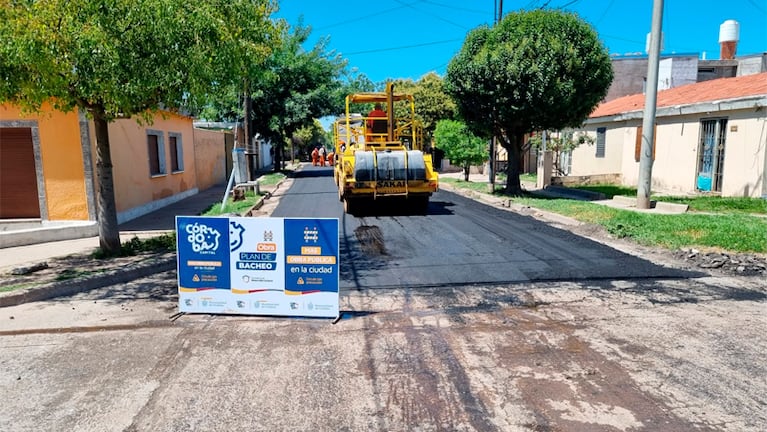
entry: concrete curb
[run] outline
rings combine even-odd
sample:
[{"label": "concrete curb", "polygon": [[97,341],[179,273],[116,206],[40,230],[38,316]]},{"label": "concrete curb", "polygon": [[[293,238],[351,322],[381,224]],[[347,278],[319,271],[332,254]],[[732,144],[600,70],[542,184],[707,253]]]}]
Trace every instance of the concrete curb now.
[{"label": "concrete curb", "polygon": [[655,201],[655,210],[671,213],[685,213],[689,210],[689,206],[687,204],[669,203],[671,202]]},{"label": "concrete curb", "polygon": [[44,300],[56,297],[70,295],[112,285],[126,283],[136,279],[158,273],[176,269],[176,254],[168,252],[159,257],[155,257],[144,262],[115,269],[102,273],[85,277],[62,281],[53,282],[42,285],[5,293],[0,293],[0,307],[14,306],[25,303]]},{"label": "concrete curb", "polygon": [[265,200],[271,197],[272,193],[271,192],[267,192],[259,198],[259,199],[255,204],[244,213],[243,212],[243,216],[248,217],[252,216],[253,212],[259,209],[263,206]]},{"label": "concrete curb", "polygon": [[242,214],[242,216],[247,217],[251,217],[254,211],[258,210],[264,205],[264,201],[271,198],[274,194],[286,180],[288,178],[285,178],[276,183],[273,190],[264,192],[264,193],[260,198],[252,207]]}]

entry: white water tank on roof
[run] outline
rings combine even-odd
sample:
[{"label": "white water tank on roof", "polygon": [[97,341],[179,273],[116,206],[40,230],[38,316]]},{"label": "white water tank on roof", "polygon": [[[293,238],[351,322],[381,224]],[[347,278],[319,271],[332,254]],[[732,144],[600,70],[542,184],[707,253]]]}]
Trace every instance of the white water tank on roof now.
[{"label": "white water tank on roof", "polygon": [[719,38],[719,43],[726,42],[735,42],[739,41],[739,23],[734,20],[726,20],[720,25]]}]

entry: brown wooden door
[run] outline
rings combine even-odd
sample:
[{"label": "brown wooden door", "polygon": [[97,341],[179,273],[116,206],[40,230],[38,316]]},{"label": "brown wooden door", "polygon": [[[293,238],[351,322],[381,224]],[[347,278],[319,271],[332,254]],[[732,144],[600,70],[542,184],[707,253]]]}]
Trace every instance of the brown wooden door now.
[{"label": "brown wooden door", "polygon": [[37,183],[32,136],[30,128],[0,128],[0,218],[40,218],[40,212]]}]

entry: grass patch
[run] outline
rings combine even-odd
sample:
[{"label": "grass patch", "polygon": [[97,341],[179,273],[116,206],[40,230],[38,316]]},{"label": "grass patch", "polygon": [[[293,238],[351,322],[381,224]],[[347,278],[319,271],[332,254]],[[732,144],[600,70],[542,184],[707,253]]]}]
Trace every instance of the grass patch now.
[{"label": "grass patch", "polygon": [[33,282],[25,282],[27,283],[22,283],[4,286],[0,286],[0,293],[5,292],[9,292],[26,288],[30,287],[37,286],[37,284]]},{"label": "grass patch", "polygon": [[[463,189],[467,189],[479,192],[487,193],[488,182],[477,182],[467,181],[460,179],[449,177],[443,177],[445,178],[440,178],[440,182],[450,184]],[[496,182],[495,187],[496,194],[497,193],[503,190],[503,186]]]},{"label": "grass patch", "polygon": [[[689,206],[689,210],[693,212],[727,213],[750,214],[767,214],[767,200],[759,198],[708,196],[693,196],[687,197],[656,195],[652,195],[652,200],[672,203],[685,204]],[[632,187],[606,184],[598,184],[596,185],[586,185],[573,187],[573,189],[584,190],[603,193],[609,199],[617,195],[636,197],[637,193],[637,189]]]},{"label": "grass patch", "polygon": [[144,252],[160,252],[175,251],[176,247],[176,235],[174,231],[170,233],[161,235],[156,237],[141,239],[134,237],[127,242],[123,243],[122,247],[124,255],[129,256]]},{"label": "grass patch", "polygon": [[286,174],[279,172],[274,173],[270,173],[262,176],[258,179],[259,184],[264,185],[274,185],[278,183],[286,178]]},{"label": "grass patch", "polygon": [[[245,191],[245,200],[235,201],[228,197],[222,210],[220,202],[213,204],[202,213],[202,216],[217,216],[225,214],[243,214],[256,204],[262,195],[258,195],[252,190],[249,189]],[[258,179],[259,184],[265,186],[275,185],[287,178],[285,174],[281,172],[276,172],[263,175]]]},{"label": "grass patch", "polygon": [[222,210],[221,202],[213,204],[206,210],[202,214],[202,216],[218,216],[224,214],[240,214],[245,212],[255,205],[260,197],[260,195],[256,195],[252,190],[247,190],[245,193],[245,199],[237,201],[233,201],[231,197],[228,197]]},{"label": "grass patch", "polygon": [[79,278],[86,277],[97,273],[99,272],[90,271],[75,269],[64,269],[56,276],[55,281],[64,281]]},{"label": "grass patch", "polygon": [[759,214],[767,214],[767,200],[759,198],[731,197],[708,196],[690,197],[656,196],[651,197],[658,201],[685,204],[689,205],[691,211],[703,212],[724,213]]},{"label": "grass patch", "polygon": [[536,183],[537,181],[537,174],[533,173],[522,173],[524,174],[520,174],[520,181],[531,182]]},{"label": "grass patch", "polygon": [[641,244],[675,249],[683,247],[707,247],[724,249],[724,251],[767,253],[767,219],[741,214],[721,214],[711,215],[690,213],[674,215],[641,213],[613,208],[582,201],[563,199],[546,199],[525,197],[523,198],[511,198],[514,202],[568,216],[583,222],[601,225],[610,233],[619,238],[629,238]]},{"label": "grass patch", "polygon": [[175,232],[160,235],[160,236],[142,239],[135,237],[126,242],[122,243],[120,252],[116,255],[109,255],[99,248],[90,255],[95,259],[105,259],[128,256],[134,256],[140,253],[165,252],[176,251],[176,236]]},{"label": "grass patch", "polygon": [[[746,252],[767,253],[767,219],[751,216],[745,213],[765,214],[765,200],[746,198],[697,197],[684,198],[664,197],[652,197],[658,200],[685,203],[697,211],[719,213],[715,215],[690,213],[675,215],[649,214],[617,209],[577,200],[536,198],[528,196],[511,198],[514,202],[564,215],[583,222],[600,225],[617,238],[629,238],[641,244],[675,249],[683,247],[710,247],[736,252]],[[612,185],[591,185],[578,188],[603,193],[607,196],[622,195],[636,195],[636,189]],[[463,188],[485,193],[488,184],[445,178],[445,182]],[[502,192],[501,188],[496,188],[496,193]]]}]

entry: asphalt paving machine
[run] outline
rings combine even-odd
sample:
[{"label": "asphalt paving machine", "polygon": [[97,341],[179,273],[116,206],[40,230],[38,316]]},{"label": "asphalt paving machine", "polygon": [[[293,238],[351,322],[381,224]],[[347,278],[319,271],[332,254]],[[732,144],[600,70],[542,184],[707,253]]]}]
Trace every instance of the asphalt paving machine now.
[{"label": "asphalt paving machine", "polygon": [[[388,83],[385,92],[374,92],[350,94],[345,99],[345,115],[338,118],[334,124],[335,150],[334,175],[340,201],[344,203],[345,213],[354,214],[370,208],[376,201],[395,200],[414,212],[425,213],[428,208],[429,198],[438,188],[438,173],[433,169],[431,153],[424,150],[422,129],[416,120],[413,95],[395,93],[393,83]],[[353,112],[362,108],[369,108],[371,104],[385,106],[385,112],[371,113],[366,116]]]}]

